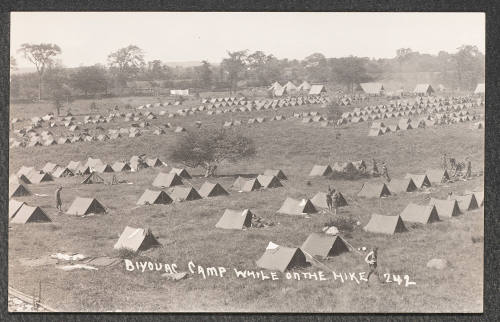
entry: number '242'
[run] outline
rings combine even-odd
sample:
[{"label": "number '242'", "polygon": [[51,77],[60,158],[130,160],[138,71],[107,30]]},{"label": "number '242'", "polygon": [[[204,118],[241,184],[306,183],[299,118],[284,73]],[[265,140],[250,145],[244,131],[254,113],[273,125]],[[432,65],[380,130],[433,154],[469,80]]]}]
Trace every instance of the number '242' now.
[{"label": "number '242'", "polygon": [[[414,282],[410,281],[410,279],[408,275],[404,275],[402,280],[400,275],[385,273],[384,275],[386,284],[387,283],[392,283],[394,282],[400,285],[404,282],[404,286],[407,287],[411,285],[416,285],[416,282]],[[392,276],[392,280],[391,278]]]}]

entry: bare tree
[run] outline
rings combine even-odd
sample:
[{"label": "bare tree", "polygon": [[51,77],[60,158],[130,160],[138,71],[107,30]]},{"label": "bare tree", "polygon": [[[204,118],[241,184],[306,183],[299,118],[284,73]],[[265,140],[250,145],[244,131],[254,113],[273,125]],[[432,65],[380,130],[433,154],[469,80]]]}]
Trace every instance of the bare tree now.
[{"label": "bare tree", "polygon": [[43,77],[45,73],[46,69],[54,63],[54,57],[62,52],[59,46],[54,44],[33,44],[23,43],[18,51],[21,52],[26,59],[35,65],[39,77],[38,84],[38,99],[41,100],[42,96]]}]

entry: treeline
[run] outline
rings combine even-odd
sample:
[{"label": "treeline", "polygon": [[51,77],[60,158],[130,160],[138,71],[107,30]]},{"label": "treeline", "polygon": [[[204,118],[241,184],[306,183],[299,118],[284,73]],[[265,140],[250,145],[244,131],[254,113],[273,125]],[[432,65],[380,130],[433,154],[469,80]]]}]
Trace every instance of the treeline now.
[{"label": "treeline", "polygon": [[[142,49],[134,45],[127,46],[109,54],[107,64],[72,68],[66,68],[57,63],[56,57],[62,52],[56,44],[23,44],[19,50],[23,57],[36,67],[36,73],[16,74],[11,75],[11,99],[22,99],[26,100],[49,99],[56,101],[64,101],[76,96],[96,96],[137,94],[139,90],[148,95],[168,92],[167,89],[221,90],[235,91],[240,88],[269,86],[274,81],[285,82],[290,80],[298,82],[306,80],[312,83],[328,83],[342,88],[347,91],[353,91],[358,83],[390,78],[394,75],[402,75],[418,73],[431,73],[436,75],[435,79],[447,87],[462,90],[471,90],[484,79],[484,56],[475,46],[465,45],[458,48],[456,53],[441,52],[437,55],[422,54],[407,48],[398,49],[393,59],[373,59],[362,57],[327,58],[322,53],[315,53],[302,60],[279,59],[272,55],[259,51],[251,53],[246,50],[231,52],[217,65],[204,61],[199,66],[189,67],[171,67],[159,60],[145,61]],[[16,69],[16,61],[11,56],[11,71]]]}]

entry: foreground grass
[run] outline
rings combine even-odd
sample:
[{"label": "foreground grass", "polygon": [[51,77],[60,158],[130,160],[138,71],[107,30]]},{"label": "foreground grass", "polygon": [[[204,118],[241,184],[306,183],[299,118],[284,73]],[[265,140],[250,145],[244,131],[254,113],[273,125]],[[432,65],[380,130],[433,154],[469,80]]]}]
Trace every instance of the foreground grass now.
[{"label": "foreground grass", "polygon": [[[270,240],[283,246],[299,247],[310,233],[320,230],[329,217],[323,214],[313,215],[309,218],[277,215],[276,211],[286,197],[311,198],[317,191],[326,191],[328,185],[333,185],[343,193],[349,204],[342,212],[366,225],[372,213],[398,214],[410,201],[425,204],[430,196],[444,198],[450,190],[459,193],[482,184],[482,177],[432,188],[430,194],[419,192],[394,196],[381,201],[356,198],[363,181],[332,180],[325,178],[311,178],[307,176],[313,165],[373,158],[387,161],[391,178],[403,177],[406,172],[421,173],[427,169],[438,167],[441,154],[445,152],[462,160],[467,156],[471,157],[475,171],[483,168],[484,132],[471,130],[464,124],[428,129],[421,129],[378,137],[367,137],[368,124],[352,125],[344,129],[322,128],[312,124],[304,125],[296,120],[240,126],[238,130],[254,139],[258,148],[256,158],[220,167],[221,178],[212,178],[228,189],[237,174],[257,174],[268,168],[281,168],[289,178],[283,188],[246,193],[230,190],[230,196],[213,198],[164,206],[136,207],[135,203],[157,174],[168,169],[147,169],[138,173],[118,174],[118,178],[130,181],[132,185],[79,185],[80,178],[59,179],[55,182],[28,186],[35,193],[49,195],[23,198],[26,202],[44,207],[54,223],[16,226],[9,232],[9,284],[23,292],[32,293],[41,279],[43,300],[49,305],[67,311],[232,311],[357,312],[482,312],[483,242],[473,243],[472,237],[483,236],[483,210],[466,213],[456,218],[425,226],[408,226],[410,232],[391,236],[369,234],[357,229],[343,237],[355,247],[378,245],[380,250],[379,261],[381,271],[410,276],[417,284],[407,288],[393,284],[360,285],[335,281],[258,281],[231,277],[202,279],[198,274],[177,282],[163,280],[158,272],[128,272],[123,265],[94,272],[82,271],[65,272],[51,267],[31,268],[20,265],[19,258],[34,258],[60,251],[79,252],[94,256],[107,255],[116,256],[113,246],[125,226],[150,227],[164,247],[143,253],[138,259],[177,264],[180,270],[187,270],[187,263],[192,260],[196,265],[258,270],[255,264]],[[10,150],[10,172],[15,172],[22,165],[43,166],[48,160],[65,165],[71,160],[83,160],[91,156],[110,162],[144,153],[150,156],[157,156],[168,163],[169,148],[177,136],[170,132],[165,136],[145,135],[139,138],[38,148],[14,149]],[[52,198],[55,187],[63,184],[63,208],[67,209],[76,196],[95,197],[108,208],[108,214],[81,219],[56,214]],[[215,224],[226,208],[249,208],[258,215],[277,223],[272,228],[229,231],[216,229]],[[205,126],[220,126],[224,120],[279,114],[291,115],[295,109],[289,108],[277,111],[250,112],[209,116],[202,114],[176,119],[161,118],[150,123],[157,124],[170,122],[185,126],[191,131],[194,120],[202,120]],[[352,252],[323,262],[332,270],[345,272],[367,271],[362,256]],[[428,269],[424,266],[432,258],[445,258],[452,264],[442,271]],[[205,179],[196,177],[184,182],[198,189]],[[124,122],[104,124],[109,127],[125,127]],[[189,169],[191,174],[200,175],[201,169]],[[325,110],[315,106],[307,106],[305,110]],[[310,267],[307,272],[325,268]]]}]

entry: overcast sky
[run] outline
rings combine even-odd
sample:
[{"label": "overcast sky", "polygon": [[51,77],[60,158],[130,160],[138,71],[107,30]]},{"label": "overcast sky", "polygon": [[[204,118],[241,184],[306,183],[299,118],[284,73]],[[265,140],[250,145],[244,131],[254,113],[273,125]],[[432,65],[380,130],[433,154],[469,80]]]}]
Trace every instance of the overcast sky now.
[{"label": "overcast sky", "polygon": [[144,50],[146,60],[158,59],[167,62],[207,60],[211,62],[219,62],[228,51],[247,49],[251,51],[260,50],[274,55],[279,58],[302,59],[315,52],[323,53],[326,57],[359,56],[374,58],[390,58],[395,56],[396,49],[406,47],[423,53],[436,54],[441,50],[455,52],[458,47],[464,44],[476,45],[483,53],[485,45],[485,17],[483,13],[189,13],[152,13],[138,12],[134,13],[58,12],[17,12],[11,14],[11,55],[16,57],[19,67],[31,66],[17,51],[21,43],[55,43],[62,48],[61,60],[64,65],[70,67],[106,63],[107,55],[115,50],[133,43]]}]

